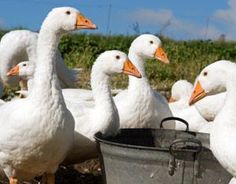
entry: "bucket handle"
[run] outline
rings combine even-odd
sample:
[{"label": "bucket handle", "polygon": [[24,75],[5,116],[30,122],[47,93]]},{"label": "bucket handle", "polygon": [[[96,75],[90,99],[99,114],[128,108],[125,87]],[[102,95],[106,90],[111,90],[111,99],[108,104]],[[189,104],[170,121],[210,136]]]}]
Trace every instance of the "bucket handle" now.
[{"label": "bucket handle", "polygon": [[184,131],[189,131],[189,125],[187,121],[181,118],[177,117],[167,117],[163,119],[162,120],[160,124],[160,128],[164,128],[163,125],[165,122],[172,120],[178,121],[186,125],[186,130]]},{"label": "bucket handle", "polygon": [[[173,148],[174,146],[177,147],[179,143],[180,144],[184,145],[184,147],[188,145],[188,143],[193,144],[194,144],[198,145],[196,150],[195,153],[197,154],[201,152],[202,150],[202,145],[201,141],[200,141],[197,139],[192,138],[189,138],[185,139],[177,139],[172,142],[169,148],[169,151],[171,155],[175,157],[176,155],[176,154]],[[179,147],[180,149],[182,148],[180,147]],[[183,146],[182,147],[183,149]]]},{"label": "bucket handle", "polygon": [[[177,139],[173,141],[169,148],[169,151],[171,155],[171,157],[169,161],[168,168],[168,172],[170,176],[173,176],[175,172],[176,168],[176,163],[175,158],[177,155],[173,148],[175,146],[182,143],[184,146],[184,147],[188,145],[188,143],[195,144],[199,145],[198,146],[195,152],[195,158],[199,157],[198,156],[202,149],[202,142],[197,139],[191,138],[187,138],[189,139]],[[195,163],[194,167],[196,167],[196,172],[195,176],[198,176],[200,172],[199,171],[199,164],[198,159],[196,160],[198,161],[193,163]],[[183,146],[182,147],[183,149]]]}]

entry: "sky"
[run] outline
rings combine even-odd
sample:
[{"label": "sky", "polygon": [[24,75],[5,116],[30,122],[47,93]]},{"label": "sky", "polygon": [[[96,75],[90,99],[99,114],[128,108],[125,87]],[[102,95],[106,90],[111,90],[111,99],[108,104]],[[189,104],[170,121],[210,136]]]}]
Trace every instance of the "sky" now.
[{"label": "sky", "polygon": [[85,31],[89,33],[116,34],[122,34],[126,35],[146,33],[161,34],[177,40],[202,39],[218,39],[223,34],[225,35],[227,40],[236,40],[236,0],[153,0],[0,0],[0,28],[7,29],[15,29],[22,27],[34,31],[38,31],[43,20],[51,9],[55,7],[66,6],[71,6],[81,11],[84,15],[92,20],[99,28],[95,31]]}]

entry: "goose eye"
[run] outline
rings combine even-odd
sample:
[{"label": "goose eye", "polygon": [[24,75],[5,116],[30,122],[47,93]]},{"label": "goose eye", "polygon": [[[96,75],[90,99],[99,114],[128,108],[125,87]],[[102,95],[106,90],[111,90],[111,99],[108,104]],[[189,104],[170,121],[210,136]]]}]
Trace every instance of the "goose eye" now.
[{"label": "goose eye", "polygon": [[70,11],[66,11],[66,14],[69,15],[72,13]]},{"label": "goose eye", "polygon": [[155,43],[151,40],[150,43],[151,44]]},{"label": "goose eye", "polygon": [[117,60],[121,58],[120,57],[118,54],[116,57]]},{"label": "goose eye", "polygon": [[203,76],[207,76],[208,74],[209,73],[205,72],[204,71]]},{"label": "goose eye", "polygon": [[23,64],[23,66],[26,66],[26,64]]}]

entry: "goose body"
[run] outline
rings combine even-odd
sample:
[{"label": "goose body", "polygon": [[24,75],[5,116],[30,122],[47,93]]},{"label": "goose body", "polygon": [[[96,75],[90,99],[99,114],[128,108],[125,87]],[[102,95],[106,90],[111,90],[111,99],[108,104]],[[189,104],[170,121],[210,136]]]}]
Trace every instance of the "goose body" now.
[{"label": "goose body", "polygon": [[224,168],[235,177],[236,175],[236,147],[235,142],[236,136],[235,131],[236,133],[236,113],[235,109],[236,101],[235,95],[236,87],[236,64],[232,62],[224,60],[220,60],[204,68],[201,72],[198,78],[192,95],[189,103],[192,104],[200,100],[208,95],[213,95],[221,92],[226,90],[226,97],[225,102],[222,108],[215,118],[213,122],[214,123],[210,131],[210,147],[214,155]]},{"label": "goose body", "polygon": [[[47,179],[50,184],[54,183],[54,174],[59,164],[63,161],[73,142],[74,119],[66,107],[61,93],[61,89],[58,81],[55,66],[56,51],[59,40],[63,33],[74,30],[81,27],[95,27],[87,25],[92,23],[83,17],[76,9],[68,7],[54,8],[44,20],[38,37],[37,50],[37,60],[34,78],[34,86],[28,98],[8,102],[0,106],[0,166],[4,171],[9,179],[11,184],[24,180],[28,180],[44,173],[48,175]],[[87,20],[86,24],[83,20]]]},{"label": "goose body", "polygon": [[[116,73],[126,73],[130,75],[134,75],[137,77],[141,76],[138,71],[135,67],[128,59],[127,55],[119,51],[114,50],[110,51],[107,51],[101,54],[97,59],[93,65],[91,75],[91,84],[94,100],[94,102],[82,101],[66,101],[67,108],[70,110],[75,120],[75,143],[67,157],[64,163],[75,163],[81,161],[86,158],[87,159],[92,156],[97,155],[97,151],[95,142],[94,137],[95,133],[100,132],[106,136],[115,135],[118,131],[120,127],[119,115],[116,106],[112,97],[110,86],[110,75]],[[81,146],[84,147],[83,151],[78,151]],[[84,135],[83,139],[80,138]]]},{"label": "goose body", "polygon": [[225,100],[226,94],[225,92],[221,92],[221,93],[205,97],[205,98],[200,101],[198,101],[195,105],[196,109],[198,110],[202,117],[203,117],[208,121],[213,121],[218,113],[219,113],[224,104]]},{"label": "goose body", "polygon": [[[153,35],[147,34],[143,34],[135,39],[132,43],[128,55],[131,60],[141,73],[142,77],[141,79],[129,76],[129,82],[128,89],[121,92],[117,94],[114,98],[117,107],[119,112],[121,128],[159,128],[160,123],[163,118],[168,117],[172,115],[170,110],[168,104],[167,100],[158,92],[153,90],[150,85],[146,76],[144,66],[146,58],[154,58],[159,59],[166,63],[169,62],[166,55],[161,47],[161,42],[159,38]],[[172,125],[168,128],[173,128],[174,124],[170,124]]]},{"label": "goose body", "polygon": [[[187,121],[189,125],[189,130],[191,131],[198,132],[202,131],[200,132],[208,133],[208,131],[204,129],[203,129],[209,122],[204,119],[199,113],[194,106],[187,108],[177,112],[178,113],[173,113],[173,116],[181,118]],[[186,127],[183,123],[179,122],[176,122],[175,130],[185,130],[186,128]]]},{"label": "goose body", "polygon": [[4,104],[5,102],[5,101],[0,99],[0,105]]},{"label": "goose body", "polygon": [[[13,86],[18,85],[20,79],[16,76],[10,78],[6,75],[10,68],[14,66],[21,61],[27,60],[32,61],[37,61],[37,56],[36,52],[38,37],[38,33],[27,30],[16,30],[6,33],[2,38],[0,44],[0,75],[2,83],[1,84],[1,88],[3,88],[3,85],[8,85]],[[56,60],[57,60],[56,64],[57,72],[60,82],[62,88],[75,87],[75,83],[78,79],[79,70],[68,69],[64,62],[62,57],[58,49],[56,51]]]}]

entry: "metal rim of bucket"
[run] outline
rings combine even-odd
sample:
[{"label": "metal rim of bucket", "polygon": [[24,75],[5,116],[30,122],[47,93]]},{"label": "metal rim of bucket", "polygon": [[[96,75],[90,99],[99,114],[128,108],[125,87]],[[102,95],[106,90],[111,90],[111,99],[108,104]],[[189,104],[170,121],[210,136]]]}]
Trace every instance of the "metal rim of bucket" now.
[{"label": "metal rim of bucket", "polygon": [[[99,132],[97,133],[96,133],[94,137],[96,140],[97,141],[100,143],[100,142],[105,144],[119,147],[128,148],[136,149],[149,150],[158,150],[165,151],[169,152],[169,148],[161,148],[145,146],[134,145],[121,143],[114,142],[106,140],[102,138],[102,134],[103,133]],[[156,130],[154,129],[147,129],[150,130]],[[142,130],[144,130],[143,128]]]},{"label": "metal rim of bucket", "polygon": [[[102,133],[100,132],[99,132],[94,135],[95,140],[100,143],[100,142],[105,144],[114,146],[126,148],[139,149],[145,150],[158,151],[164,151],[168,152],[170,151],[170,147],[159,147],[143,146],[129,144],[119,143],[107,140],[106,139],[102,137]],[[142,129],[144,132],[146,130],[153,131],[162,130],[167,131],[171,131],[169,130],[165,129],[158,129],[144,128],[146,129]],[[183,132],[187,132],[191,134],[193,132],[178,130],[177,131]],[[133,130],[141,130],[141,129],[132,129]],[[127,129],[120,129],[123,130],[129,130]],[[172,131],[174,131],[175,130],[171,130]],[[171,147],[171,144],[170,145]]]}]

